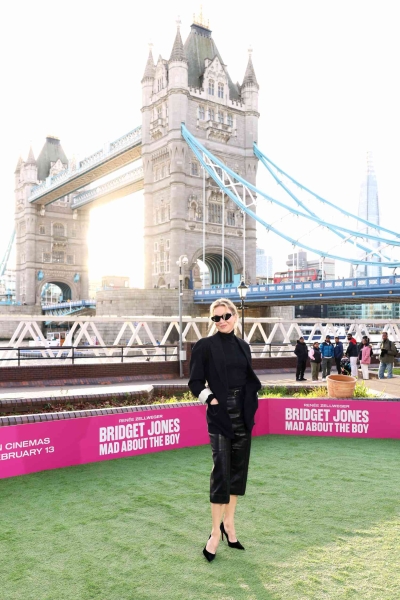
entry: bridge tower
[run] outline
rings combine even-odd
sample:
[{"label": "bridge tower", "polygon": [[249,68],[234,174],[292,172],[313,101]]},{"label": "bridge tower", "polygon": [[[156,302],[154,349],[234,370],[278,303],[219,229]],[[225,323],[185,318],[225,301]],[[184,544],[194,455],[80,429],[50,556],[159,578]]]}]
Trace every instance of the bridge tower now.
[{"label": "bridge tower", "polygon": [[[169,60],[159,57],[155,65],[151,49],[150,50],[142,82],[142,155],[144,171],[145,226],[145,288],[174,288],[178,286],[178,270],[175,264],[181,254],[185,254],[189,257],[188,273],[185,287],[201,287],[201,273],[196,261],[203,258],[203,173],[197,160],[181,136],[181,122],[213,153],[223,162],[252,183],[256,181],[257,161],[251,149],[258,133],[258,85],[250,53],[247,67],[242,84],[233,83],[212,36],[211,31],[201,18],[193,23],[185,45],[182,41],[179,24]],[[228,197],[222,194],[212,179],[207,176],[205,182],[206,229],[205,260],[209,270],[210,284],[232,283],[243,275],[243,233],[245,228],[245,281],[255,282],[256,268],[256,226],[254,220],[247,216],[244,229],[242,213]],[[222,236],[222,222],[223,216],[225,233],[223,251]]]},{"label": "bridge tower", "polygon": [[15,196],[16,262],[16,299],[23,304],[40,306],[43,287],[52,282],[62,290],[63,300],[76,300],[88,298],[87,233],[88,220],[86,211],[73,212],[70,206],[71,197],[67,196],[47,206],[31,205],[28,200],[32,187],[68,167],[68,161],[58,138],[49,135],[36,161],[31,148],[26,163],[20,157],[15,172]]}]

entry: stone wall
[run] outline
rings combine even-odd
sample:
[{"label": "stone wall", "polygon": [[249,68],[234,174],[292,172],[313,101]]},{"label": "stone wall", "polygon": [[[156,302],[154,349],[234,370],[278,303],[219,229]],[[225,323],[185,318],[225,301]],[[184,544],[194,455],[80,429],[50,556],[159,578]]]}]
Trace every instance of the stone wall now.
[{"label": "stone wall", "polygon": [[[175,317],[178,321],[179,310],[178,306],[179,298],[177,289],[125,289],[116,291],[101,291],[97,293],[96,298],[97,305],[96,310],[96,316],[111,316],[126,317],[146,316]],[[202,316],[201,307],[193,304],[193,291],[184,289],[182,301],[182,315],[194,317]],[[113,344],[123,323],[105,323],[96,325],[106,344]],[[168,323],[152,323],[151,329],[155,338],[161,341],[168,327]],[[168,341],[175,344],[178,340],[178,333],[176,328],[170,336]],[[142,343],[150,343],[148,336],[140,334]],[[127,330],[125,338],[129,339],[131,330]],[[122,339],[120,343],[125,343],[127,339]]]},{"label": "stone wall", "polygon": [[[0,306],[0,340],[8,342],[10,340],[18,326],[19,322],[28,318],[34,317],[43,315],[42,314],[41,306],[19,306],[15,305],[9,306]],[[15,316],[15,320],[3,320],[3,316]],[[31,339],[30,334],[25,339]]]}]

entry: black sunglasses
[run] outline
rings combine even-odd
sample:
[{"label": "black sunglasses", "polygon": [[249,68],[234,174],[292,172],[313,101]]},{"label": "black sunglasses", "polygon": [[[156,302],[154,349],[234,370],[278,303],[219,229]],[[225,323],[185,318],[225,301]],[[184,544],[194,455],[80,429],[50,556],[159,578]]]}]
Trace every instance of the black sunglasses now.
[{"label": "black sunglasses", "polygon": [[220,316],[216,315],[212,316],[211,319],[214,322],[218,323],[221,319],[225,320],[225,321],[230,319],[232,316],[232,314],[231,313],[227,313],[225,314]]}]

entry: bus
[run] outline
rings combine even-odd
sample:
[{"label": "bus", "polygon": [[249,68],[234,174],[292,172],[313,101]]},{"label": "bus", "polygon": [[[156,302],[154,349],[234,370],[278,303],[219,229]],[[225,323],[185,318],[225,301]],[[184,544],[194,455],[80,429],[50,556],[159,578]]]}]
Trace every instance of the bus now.
[{"label": "bus", "polygon": [[293,271],[282,272],[278,272],[274,274],[274,283],[281,283],[302,282],[313,281],[325,279],[325,273],[321,269],[313,268],[306,269],[301,269]]}]

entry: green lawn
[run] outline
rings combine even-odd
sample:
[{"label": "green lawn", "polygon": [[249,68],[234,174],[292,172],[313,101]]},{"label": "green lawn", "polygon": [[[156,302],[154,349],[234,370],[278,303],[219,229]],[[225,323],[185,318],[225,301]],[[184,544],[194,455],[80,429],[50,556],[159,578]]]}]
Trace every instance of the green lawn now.
[{"label": "green lawn", "polygon": [[400,446],[399,441],[275,436],[254,438],[247,496],[239,501],[237,528],[239,538],[246,548],[244,553],[220,544],[215,562],[208,564],[201,553],[209,533],[208,483],[210,466],[209,447],[193,448],[87,465],[0,481],[0,600],[229,600],[309,600],[313,599],[400,600]]}]

